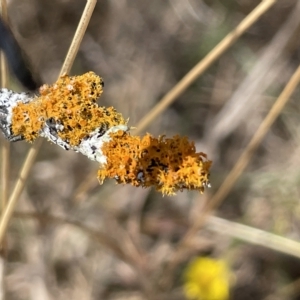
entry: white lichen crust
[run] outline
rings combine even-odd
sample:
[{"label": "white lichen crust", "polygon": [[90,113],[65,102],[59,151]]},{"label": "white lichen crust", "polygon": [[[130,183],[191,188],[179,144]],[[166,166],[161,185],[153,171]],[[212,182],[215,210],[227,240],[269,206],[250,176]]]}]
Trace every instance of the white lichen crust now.
[{"label": "white lichen crust", "polygon": [[0,89],[0,126],[5,136],[8,140],[13,141],[22,140],[23,138],[24,137],[17,135],[16,137],[13,133],[11,128],[12,124],[12,111],[14,107],[18,105],[18,103],[22,102],[23,103],[27,103],[31,101],[35,96],[31,94],[27,93],[17,93],[12,91],[5,88],[1,88],[3,89]]},{"label": "white lichen crust", "polygon": [[101,166],[102,165],[106,164],[107,160],[105,155],[103,154],[102,149],[103,144],[108,142],[111,140],[110,133],[114,133],[120,131],[118,130],[125,131],[125,132],[129,131],[129,127],[126,125],[118,125],[112,127],[106,131],[103,135],[99,134],[99,128],[98,128],[92,132],[89,136],[82,140],[82,142],[77,147],[73,147],[73,151],[79,152],[86,156],[91,160],[92,160],[99,162]]}]

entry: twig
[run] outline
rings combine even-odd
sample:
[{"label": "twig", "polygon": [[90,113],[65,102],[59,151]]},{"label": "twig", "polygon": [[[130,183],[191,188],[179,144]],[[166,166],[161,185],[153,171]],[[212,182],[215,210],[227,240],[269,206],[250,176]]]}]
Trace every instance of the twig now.
[{"label": "twig", "polygon": [[204,209],[203,214],[193,226],[190,231],[186,236],[188,240],[188,236],[192,236],[201,226],[206,216],[219,206],[221,203],[229,193],[232,188],[239,177],[247,166],[251,159],[254,153],[269,130],[272,125],[279,115],[292,94],[294,92],[300,81],[300,65],[294,73],[282,92],[279,96],[269,112],[259,127],[249,143],[238,160],[233,168],[217,191],[209,201]]},{"label": "twig", "polygon": [[204,143],[209,143],[210,149],[215,149],[219,143],[233,132],[262,101],[261,95],[274,81],[287,67],[288,57],[286,53],[287,46],[293,38],[299,27],[300,21],[299,17],[300,11],[300,2],[298,2],[285,21],[269,43],[261,51],[255,63],[246,77],[237,88],[232,95],[226,102],[218,113],[209,123],[205,131]]},{"label": "twig", "polygon": [[[1,162],[2,160],[1,169],[1,212],[3,213],[4,209],[6,205],[8,196],[9,180],[9,171],[10,149],[10,143],[6,140],[2,139],[1,146]],[[6,59],[4,53],[0,52],[1,81],[0,86],[3,87],[8,87],[8,68]],[[1,0],[0,5],[0,13],[2,18],[4,22],[7,22],[7,7],[6,0]]]},{"label": "twig", "polygon": [[273,5],[278,1],[276,0],[265,0],[260,3],[250,14],[246,16],[244,20],[232,31],[212,50],[171,89],[151,111],[143,118],[136,125],[137,129],[135,133],[142,131],[177,98],[202,74],[227,50],[228,50],[233,43],[250,27]]},{"label": "twig", "polygon": [[68,74],[72,66],[76,56],[87,27],[88,25],[96,4],[98,0],[87,0],[87,3],[84,10],[76,31],[73,39],[70,46],[64,62],[60,72],[60,75]]},{"label": "twig", "polygon": [[210,216],[205,224],[205,228],[223,235],[227,235],[240,240],[250,243],[258,245],[299,258],[300,258],[300,242],[296,241],[274,234],[265,231],[241,224],[223,219],[218,217]]},{"label": "twig", "polygon": [[[11,196],[10,196],[8,205],[3,214],[0,223],[0,244],[2,244],[3,238],[12,215],[16,204],[19,197],[23,189],[25,184],[28,177],[29,172],[34,162],[37,155],[42,144],[42,139],[39,139],[31,148],[28,153],[23,165]],[[87,3],[84,11],[78,26],[81,30],[77,29],[74,37],[71,44],[70,49],[68,53],[62,68],[59,74],[64,74],[69,72],[75,57],[79,48],[79,46],[90,18],[93,10],[96,4],[97,0],[89,0]]]},{"label": "twig", "polygon": [[[6,140],[2,138],[1,147],[1,158],[2,162],[1,167],[1,215],[2,215],[7,204],[8,195],[9,189],[9,179],[10,157],[10,143]],[[5,273],[5,268],[6,248],[4,244],[0,256],[0,300],[5,300],[5,285],[4,281]],[[1,75],[0,73],[1,78],[0,87],[8,87],[8,67],[6,59],[4,53],[0,51],[0,65],[1,71],[0,69]],[[7,13],[7,5],[6,0],[1,0],[0,5],[0,11],[1,17],[4,22],[7,22],[8,18]]]}]

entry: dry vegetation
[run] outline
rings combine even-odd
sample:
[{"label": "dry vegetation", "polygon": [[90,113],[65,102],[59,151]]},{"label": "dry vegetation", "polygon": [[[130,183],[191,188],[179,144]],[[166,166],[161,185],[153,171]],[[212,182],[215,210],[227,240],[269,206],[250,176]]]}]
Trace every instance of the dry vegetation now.
[{"label": "dry vegetation", "polygon": [[[4,283],[7,299],[32,300],[53,299],[107,299],[111,300],[170,299],[184,299],[182,288],[182,272],[188,261],[198,254],[227,259],[235,277],[231,292],[231,300],[266,299],[300,299],[300,244],[292,242],[300,239],[300,158],[300,122],[299,87],[295,92],[255,152],[247,168],[239,178],[215,213],[218,217],[203,218],[203,212],[214,208],[205,205],[222,184],[299,64],[300,34],[300,2],[295,0],[280,0],[269,10],[227,51],[172,104],[143,130],[155,135],[164,134],[171,136],[178,133],[194,140],[199,151],[205,151],[213,162],[211,178],[212,189],[199,196],[198,192],[186,191],[173,197],[163,197],[153,190],[117,185],[111,180],[99,187],[96,177],[97,165],[79,154],[67,152],[45,141],[30,172],[28,182],[18,202],[15,214],[6,234]],[[77,75],[91,70],[104,78],[105,85],[101,105],[113,105],[134,127],[178,81],[251,12],[261,1],[237,0],[218,1],[190,0],[160,1],[98,0],[96,7],[71,72]],[[34,0],[21,1],[11,0],[7,6],[11,27],[34,67],[45,83],[55,82],[86,2],[82,1]],[[10,187],[15,182],[21,165],[30,145],[24,142],[11,144]],[[23,89],[11,78],[10,86],[17,91]],[[195,224],[200,225],[199,218],[205,222],[198,232]],[[287,238],[281,239],[268,232]]]}]

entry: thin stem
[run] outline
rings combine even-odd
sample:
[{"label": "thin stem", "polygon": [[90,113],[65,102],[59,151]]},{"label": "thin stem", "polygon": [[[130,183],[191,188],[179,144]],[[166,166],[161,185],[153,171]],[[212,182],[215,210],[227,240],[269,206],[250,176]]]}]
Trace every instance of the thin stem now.
[{"label": "thin stem", "polygon": [[[1,215],[2,215],[7,204],[9,189],[9,180],[10,158],[10,143],[6,140],[2,138],[1,147],[1,158],[2,162],[1,167]],[[5,263],[6,259],[6,251],[5,240],[4,242],[0,257],[0,300],[5,300],[5,281],[4,281],[6,265]],[[0,75],[1,79],[0,83],[0,87],[8,87],[8,67],[7,63],[6,58],[3,52],[0,52]],[[6,0],[0,0],[0,12],[3,22],[7,22],[8,18],[7,11],[7,5]]]},{"label": "thin stem", "polygon": [[[4,212],[0,221],[0,245],[2,244],[4,236],[11,218],[18,199],[23,189],[28,178],[28,175],[37,155],[42,144],[43,139],[39,139],[31,148],[29,151],[21,169],[20,174],[18,178],[11,196],[10,196],[8,204]],[[70,49],[66,57],[65,61],[59,75],[64,74],[69,72],[78,50],[84,34],[85,34],[85,30],[88,24],[97,0],[89,0],[87,3],[84,11],[78,26],[79,30],[77,29],[74,37],[71,43]]]},{"label": "thin stem", "polygon": [[190,231],[191,235],[199,229],[203,223],[203,219],[210,213],[218,207],[229,193],[232,188],[242,173],[249,163],[254,153],[258,147],[268,131],[281,112],[300,82],[300,64],[281,93],[265,118],[259,127],[240,157],[231,171],[223,182],[220,187],[210,200],[208,200],[207,204],[203,212],[203,216],[194,224]]},{"label": "thin stem", "polygon": [[28,177],[29,172],[33,163],[34,162],[37,155],[39,149],[42,143],[42,139],[39,139],[32,147],[29,151],[20,173],[14,189],[10,197],[7,205],[1,219],[0,224],[0,244],[2,244],[5,233],[9,222],[13,213],[16,204],[18,199],[19,198],[24,186],[26,181]]},{"label": "thin stem", "polygon": [[232,46],[235,41],[265,13],[278,1],[276,0],[264,0],[248,15],[243,20],[236,28],[232,31],[212,50],[179,81],[161,100],[145,117],[140,120],[136,126],[137,130],[136,129],[135,134],[141,132],[160,114],[170,105],[202,74],[226,51]]},{"label": "thin stem", "polygon": [[[1,162],[2,160],[1,169],[1,212],[3,212],[7,202],[9,185],[9,172],[10,150],[10,143],[6,140],[2,139],[1,146]],[[0,75],[1,79],[0,86],[3,87],[8,87],[8,68],[6,59],[4,53],[0,51]],[[0,5],[0,12],[2,20],[6,23],[8,18],[7,15],[7,5],[6,0],[1,0]]]},{"label": "thin stem", "polygon": [[93,13],[97,0],[88,0],[84,10],[76,31],[73,39],[69,48],[69,50],[66,57],[60,72],[60,75],[68,74],[69,73],[79,49],[82,40],[85,33],[91,17]]},{"label": "thin stem", "polygon": [[239,240],[249,243],[261,246],[275,251],[294,256],[295,257],[300,258],[300,242],[287,238],[255,228],[213,216],[210,216],[205,224],[205,228],[223,235],[227,235]]}]

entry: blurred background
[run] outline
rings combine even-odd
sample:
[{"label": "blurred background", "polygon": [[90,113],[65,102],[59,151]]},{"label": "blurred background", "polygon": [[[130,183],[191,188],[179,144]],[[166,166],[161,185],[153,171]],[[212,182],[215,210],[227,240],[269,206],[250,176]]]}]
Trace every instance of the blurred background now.
[{"label": "blurred background", "polygon": [[[232,228],[238,223],[296,240],[300,239],[300,132],[300,89],[296,91],[260,146],[250,164],[216,213],[218,217],[230,221],[227,225],[214,230],[205,225],[197,234],[185,255],[169,269],[168,264],[186,231],[192,226],[206,201],[220,186],[300,62],[300,1],[284,0],[277,3],[182,95],[144,131],[156,135],[185,135],[195,142],[198,151],[206,152],[213,163],[211,174],[211,189],[200,195],[196,192],[186,191],[172,197],[165,197],[152,190],[118,185],[108,179],[101,187],[96,178],[98,165],[79,154],[65,151],[45,141],[30,174],[30,179],[19,201],[16,214],[7,233],[7,261],[4,280],[7,299],[109,299],[113,300],[130,299],[187,299],[184,291],[186,266],[196,257],[206,257],[227,262],[231,300],[265,299],[300,299],[300,258],[269,249],[269,245],[259,246],[234,236]],[[194,0],[145,1],[131,0],[98,0],[97,4],[70,75],[93,71],[104,78],[105,88],[98,104],[116,107],[133,127],[168,91],[260,2],[256,0],[228,0],[224,1]],[[29,0],[25,1],[9,0],[8,5],[9,25],[30,60],[34,70],[45,83],[53,83],[58,75],[86,2],[82,0]],[[12,144],[11,163],[11,187],[17,178],[19,169],[30,145],[24,142]],[[23,88],[11,77],[11,88],[19,91]],[[208,224],[213,224],[217,219],[211,218]]]}]

